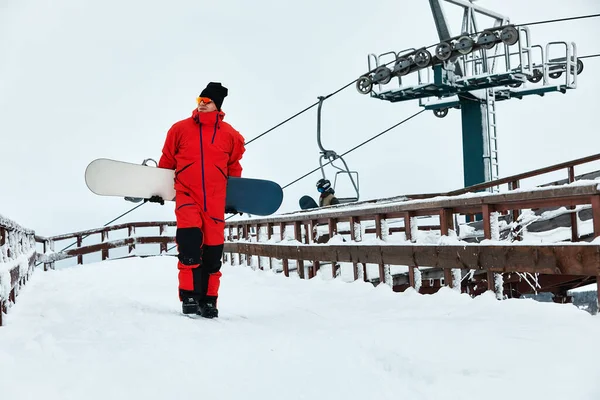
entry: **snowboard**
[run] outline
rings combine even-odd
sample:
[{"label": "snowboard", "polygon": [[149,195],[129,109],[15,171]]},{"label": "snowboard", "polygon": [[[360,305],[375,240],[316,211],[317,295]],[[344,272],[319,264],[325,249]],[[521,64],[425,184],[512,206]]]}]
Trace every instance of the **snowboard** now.
[{"label": "snowboard", "polygon": [[313,198],[307,195],[300,197],[299,203],[300,207],[300,208],[304,210],[314,208],[318,208],[318,205]]},{"label": "snowboard", "polygon": [[[96,159],[87,166],[85,173],[85,182],[89,189],[97,195],[147,199],[155,195],[162,197],[166,201],[175,201],[174,178],[174,170],[155,167],[108,159]],[[250,178],[228,177],[226,200],[226,209],[233,209],[239,212],[263,216],[272,214],[277,211],[283,201],[283,190],[276,182],[260,179]]]}]

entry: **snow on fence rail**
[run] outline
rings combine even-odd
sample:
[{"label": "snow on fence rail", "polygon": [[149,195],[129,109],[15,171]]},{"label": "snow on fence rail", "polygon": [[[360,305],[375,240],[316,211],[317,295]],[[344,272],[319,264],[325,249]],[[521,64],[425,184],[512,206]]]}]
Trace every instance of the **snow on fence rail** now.
[{"label": "snow on fence rail", "polygon": [[[518,189],[522,186],[522,182],[527,179],[535,178],[561,171],[565,172],[565,178],[554,182],[549,182],[542,186],[553,186],[566,184],[582,180],[591,180],[600,177],[600,171],[576,175],[575,167],[587,164],[599,165],[600,159],[600,153],[537,169],[499,179],[447,192],[420,194],[411,194],[380,199],[366,200],[354,203],[355,207],[370,204],[378,204],[384,202],[390,202],[411,199],[425,199],[443,196],[453,196],[493,189],[499,189],[505,186],[510,191]],[[518,216],[515,209],[514,220]],[[571,222],[575,222],[575,218],[572,218]]]},{"label": "snow on fence rail", "polygon": [[0,216],[0,326],[2,326],[2,317],[15,302],[20,289],[25,285],[34,269],[35,256],[36,252],[35,247],[35,233],[6,218]]},{"label": "snow on fence rail", "polygon": [[[531,209],[584,206],[591,209],[592,219],[590,226],[592,239],[600,236],[600,186],[598,181],[580,181],[565,186],[544,187],[528,190],[518,189],[498,194],[483,192],[415,200],[407,199],[345,205],[281,215],[276,217],[227,222],[225,252],[233,264],[245,264],[264,269],[281,269],[287,277],[294,269],[300,278],[315,276],[324,262],[329,265],[331,277],[339,276],[344,262],[352,266],[350,280],[360,279],[386,283],[399,292],[412,287],[424,294],[434,292],[444,285],[473,294],[493,289],[499,296],[518,297],[522,294],[550,289],[558,296],[567,297],[567,290],[580,285],[597,282],[600,275],[600,243],[536,244],[521,240],[521,233],[527,220],[522,218],[522,210]],[[480,244],[468,244],[457,237],[457,216],[480,214],[483,219],[482,227],[485,241]],[[418,228],[418,217],[439,217],[439,231],[425,236]],[[504,214],[509,217],[507,227],[511,233],[505,241],[499,240],[499,217]],[[374,226],[375,237],[367,238],[366,225]],[[390,225],[404,225],[395,229],[404,233],[393,237]],[[571,237],[579,238],[573,224]]]},{"label": "snow on fence rail", "polygon": [[[89,230],[49,237],[36,237],[37,242],[44,243],[45,248],[49,247],[51,251],[38,255],[38,261],[45,264],[45,269],[54,269],[54,262],[77,257],[77,264],[83,264],[83,256],[95,253],[101,253],[101,260],[111,259],[109,250],[127,247],[129,256],[135,255],[136,245],[145,244],[159,244],[159,251],[152,254],[159,254],[166,253],[169,245],[175,243],[175,237],[167,235],[167,228],[175,226],[175,221],[157,221],[155,222],[135,222],[115,225]],[[158,235],[149,235],[145,233],[139,236],[135,230],[139,228],[157,228]],[[126,237],[110,240],[111,233],[121,233],[118,231],[127,231]],[[54,251],[57,242],[66,242],[73,242],[58,252]],[[98,243],[83,245],[83,240],[87,238],[99,239]]]}]

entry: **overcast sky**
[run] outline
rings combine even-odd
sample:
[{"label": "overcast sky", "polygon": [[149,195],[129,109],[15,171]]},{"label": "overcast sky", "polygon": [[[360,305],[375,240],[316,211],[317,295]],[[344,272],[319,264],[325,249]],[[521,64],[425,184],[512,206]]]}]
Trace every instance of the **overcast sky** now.
[{"label": "overcast sky", "polygon": [[[294,2],[258,0],[210,1],[162,1],[0,0],[0,214],[46,236],[101,226],[134,205],[121,199],[93,195],[84,184],[84,170],[94,158],[112,158],[139,163],[146,158],[159,158],[167,129],[176,121],[188,117],[195,106],[195,98],[209,81],[221,81],[230,91],[223,105],[227,120],[249,140],[367,71],[367,54],[430,45],[438,40],[428,1],[373,0],[369,3],[340,0],[308,0]],[[597,94],[600,90],[600,58],[588,59],[576,91],[502,103],[498,108],[500,163],[500,175],[505,176],[599,152]],[[361,199],[366,199],[410,193],[436,192],[461,188],[463,183],[460,113],[457,109],[441,120],[428,112],[345,157],[351,168],[360,172]],[[249,145],[243,163],[245,176],[275,180],[283,186],[318,165],[319,151],[316,142],[316,108]],[[326,101],[323,110],[323,144],[341,153],[419,110],[418,102],[390,103],[359,94],[353,86]],[[478,4],[509,16],[514,24],[600,12],[599,0],[574,0],[550,4],[544,0],[484,0]],[[600,53],[600,19],[531,26],[532,42],[543,45],[550,41],[576,41],[580,55]],[[173,203],[163,206],[146,204],[120,221],[173,220]],[[302,194],[316,195],[314,184],[319,177],[316,173],[286,190],[282,211],[295,210]],[[459,9],[446,4],[453,34],[458,34],[461,21]]]}]

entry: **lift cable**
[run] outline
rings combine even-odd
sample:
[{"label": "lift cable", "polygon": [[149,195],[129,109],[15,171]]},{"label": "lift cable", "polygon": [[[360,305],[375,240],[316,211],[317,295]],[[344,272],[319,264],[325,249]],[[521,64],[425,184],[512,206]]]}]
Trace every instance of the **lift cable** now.
[{"label": "lift cable", "polygon": [[596,54],[583,56],[578,56],[578,59],[584,59],[591,58],[600,57],[600,53]]},{"label": "lift cable", "polygon": [[600,17],[600,13],[598,14],[592,14],[579,16],[562,18],[549,20],[538,21],[529,23],[515,25],[518,26],[530,26],[551,23],[562,22],[576,20]]},{"label": "lift cable", "polygon": [[[341,154],[342,157],[350,153],[368,143],[384,134],[405,123],[427,110],[424,109],[417,112],[403,120],[388,128],[367,140],[363,142],[349,150]],[[321,167],[318,167],[308,172],[296,179],[282,187],[282,190],[292,185],[314,173],[321,169]],[[322,166],[325,166],[330,164],[334,161],[329,161]]]},{"label": "lift cable", "polygon": [[[266,135],[277,128],[290,121],[313,108],[320,103],[317,101],[309,106],[283,121],[264,132],[252,139],[246,142],[247,145]],[[600,14],[590,14],[588,15],[584,15],[557,19],[538,21],[525,24],[519,24],[514,26],[527,26],[544,24],[568,21],[600,17]],[[359,78],[357,78],[333,92],[325,97],[325,100],[337,94],[348,87],[355,84]],[[393,60],[381,66],[386,66],[395,62],[395,60]],[[435,46],[437,43],[425,47],[427,48]],[[366,73],[373,73],[375,69]],[[578,57],[581,58],[588,58],[586,57]],[[482,33],[483,31],[475,33]]]}]

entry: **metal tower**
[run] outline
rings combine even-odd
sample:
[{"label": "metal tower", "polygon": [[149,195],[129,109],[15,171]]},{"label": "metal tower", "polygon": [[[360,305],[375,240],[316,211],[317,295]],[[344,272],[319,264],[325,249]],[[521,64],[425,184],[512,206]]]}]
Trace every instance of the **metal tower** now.
[{"label": "metal tower", "polygon": [[[356,86],[359,92],[378,99],[396,102],[418,99],[420,106],[432,111],[437,117],[444,118],[452,108],[461,109],[463,152],[464,185],[469,186],[497,179],[499,174],[496,102],[535,94],[541,96],[550,92],[562,92],[576,88],[578,75],[583,69],[583,64],[577,57],[576,44],[566,42],[551,42],[544,47],[532,44],[529,27],[512,25],[507,17],[474,4],[472,0],[443,0],[463,9],[463,21],[460,35],[452,36],[440,0],[429,0],[440,43],[432,46],[368,55],[369,71],[358,79]],[[482,15],[494,21],[493,26],[483,30],[479,29],[477,17]]]}]

